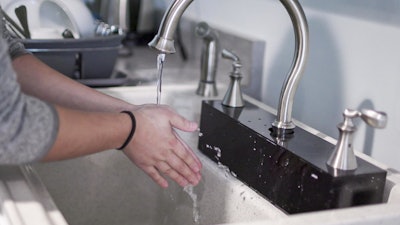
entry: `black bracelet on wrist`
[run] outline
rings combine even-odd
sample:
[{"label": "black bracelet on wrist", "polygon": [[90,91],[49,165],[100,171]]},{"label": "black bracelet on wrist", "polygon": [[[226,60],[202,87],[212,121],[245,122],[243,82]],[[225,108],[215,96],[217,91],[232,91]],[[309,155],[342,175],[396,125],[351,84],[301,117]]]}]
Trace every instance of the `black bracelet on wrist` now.
[{"label": "black bracelet on wrist", "polygon": [[120,113],[124,113],[130,116],[132,124],[131,130],[128,137],[127,138],[123,145],[119,148],[116,149],[118,150],[123,150],[129,143],[133,137],[133,136],[135,132],[136,126],[136,122],[135,117],[132,112],[128,111],[123,111]]}]

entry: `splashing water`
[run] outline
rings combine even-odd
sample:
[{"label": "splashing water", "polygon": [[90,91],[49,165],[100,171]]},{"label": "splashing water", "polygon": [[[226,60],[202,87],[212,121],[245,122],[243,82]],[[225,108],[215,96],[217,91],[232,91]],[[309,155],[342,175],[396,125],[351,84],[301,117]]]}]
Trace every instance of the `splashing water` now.
[{"label": "splashing water", "polygon": [[213,150],[217,153],[216,154],[214,157],[217,161],[217,167],[223,171],[224,171],[225,175],[226,178],[233,177],[237,178],[237,174],[229,169],[229,167],[223,164],[220,160],[222,156],[222,151],[219,147],[215,146],[212,146],[208,144],[207,143],[205,147],[208,149]]},{"label": "splashing water", "polygon": [[193,219],[196,224],[200,224],[200,216],[198,204],[197,195],[193,190],[193,186],[191,185],[187,185],[189,186],[184,187],[184,189],[183,189],[191,198],[193,202]]},{"label": "splashing water", "polygon": [[157,86],[157,97],[156,101],[158,106],[161,102],[161,95],[162,91],[161,87],[162,85],[162,81],[163,67],[165,59],[165,54],[163,53],[159,54],[158,53],[157,62],[158,77]]}]

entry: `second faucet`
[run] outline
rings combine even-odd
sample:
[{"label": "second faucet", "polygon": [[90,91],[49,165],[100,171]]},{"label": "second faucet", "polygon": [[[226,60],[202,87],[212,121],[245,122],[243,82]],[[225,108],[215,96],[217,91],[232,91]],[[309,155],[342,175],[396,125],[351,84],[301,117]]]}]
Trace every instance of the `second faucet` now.
[{"label": "second faucet", "polygon": [[218,95],[216,84],[216,74],[217,70],[220,47],[218,33],[213,29],[205,22],[200,22],[196,27],[195,31],[195,35],[203,39],[203,45],[201,53],[201,66],[200,64],[201,72],[200,79],[198,87],[196,94],[209,97]]}]

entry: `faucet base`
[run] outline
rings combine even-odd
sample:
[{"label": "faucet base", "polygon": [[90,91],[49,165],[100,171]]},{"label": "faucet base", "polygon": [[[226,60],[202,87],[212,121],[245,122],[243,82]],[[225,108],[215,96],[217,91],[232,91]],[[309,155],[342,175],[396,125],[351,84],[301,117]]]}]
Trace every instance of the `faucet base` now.
[{"label": "faucet base", "polygon": [[273,137],[283,139],[281,140],[287,139],[293,137],[294,133],[294,127],[290,128],[283,129],[285,128],[279,128],[273,124],[272,123],[272,127],[269,129],[271,132],[271,136]]},{"label": "faucet base", "polygon": [[201,114],[199,143],[198,148],[213,161],[225,165],[242,181],[258,192],[278,207],[290,214],[379,203],[383,202],[383,194],[386,178],[386,171],[381,169],[362,159],[357,157],[359,167],[353,171],[343,171],[333,170],[325,164],[334,149],[334,145],[296,126],[294,135],[284,139],[277,137],[271,136],[269,128],[276,116],[247,101],[244,108],[231,108],[222,106],[220,101],[203,101]]},{"label": "faucet base", "polygon": [[214,97],[218,95],[217,87],[215,82],[206,82],[200,81],[198,87],[196,91],[196,94],[201,96],[208,97]]}]

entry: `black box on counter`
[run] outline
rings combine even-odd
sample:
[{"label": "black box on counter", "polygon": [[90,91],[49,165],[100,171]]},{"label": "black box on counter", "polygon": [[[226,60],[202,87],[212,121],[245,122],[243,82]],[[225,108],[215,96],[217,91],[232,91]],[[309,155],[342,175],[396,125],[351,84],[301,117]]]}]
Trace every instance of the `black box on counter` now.
[{"label": "black box on counter", "polygon": [[335,146],[325,140],[298,127],[294,128],[294,135],[283,140],[270,135],[270,127],[276,116],[246,101],[244,108],[232,108],[221,105],[221,101],[202,101],[199,142],[198,146],[201,152],[216,162],[224,165],[243,182],[255,190],[275,205],[290,214],[363,205],[381,203],[383,199],[383,194],[386,178],[386,171],[381,169],[362,159],[357,157],[358,169],[349,172],[331,171],[326,163]]}]

